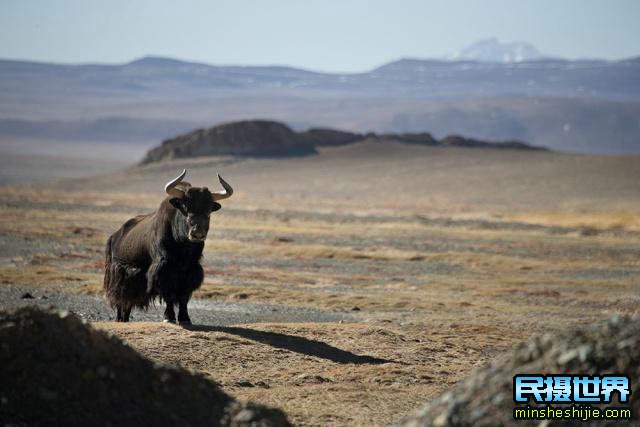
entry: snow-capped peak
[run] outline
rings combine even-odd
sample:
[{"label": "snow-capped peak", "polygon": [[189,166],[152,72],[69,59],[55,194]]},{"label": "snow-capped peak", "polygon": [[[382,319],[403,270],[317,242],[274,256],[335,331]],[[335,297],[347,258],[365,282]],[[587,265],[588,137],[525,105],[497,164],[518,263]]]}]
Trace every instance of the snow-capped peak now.
[{"label": "snow-capped peak", "polygon": [[545,57],[531,44],[524,42],[518,42],[502,43],[496,38],[489,38],[477,42],[464,48],[452,56],[451,59],[460,60],[473,60],[483,62],[492,62],[505,63],[520,62],[541,59]]}]

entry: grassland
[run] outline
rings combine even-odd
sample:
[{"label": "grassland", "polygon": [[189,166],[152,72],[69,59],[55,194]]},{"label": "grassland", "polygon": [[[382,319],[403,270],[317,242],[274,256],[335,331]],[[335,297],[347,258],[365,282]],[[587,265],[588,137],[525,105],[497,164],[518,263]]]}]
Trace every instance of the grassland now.
[{"label": "grassland", "polygon": [[[616,313],[637,315],[640,305],[640,201],[638,158],[575,156],[566,154],[454,149],[443,150],[404,146],[390,150],[366,143],[356,147],[330,149],[319,156],[287,160],[267,159],[242,160],[223,158],[164,164],[94,178],[0,189],[0,286],[41,295],[100,295],[105,237],[131,216],[154,209],[162,197],[162,185],[184,166],[190,166],[190,182],[212,188],[218,170],[238,191],[214,217],[203,260],[207,278],[195,298],[230,303],[299,306],[346,314],[351,320],[340,323],[318,321],[199,326],[191,330],[157,323],[135,322],[127,325],[101,321],[94,325],[119,336],[156,361],[180,364],[211,376],[233,395],[282,407],[297,425],[383,425],[397,420],[489,360],[533,334],[557,331],[572,325],[597,321]],[[3,306],[26,303],[4,300]]]}]

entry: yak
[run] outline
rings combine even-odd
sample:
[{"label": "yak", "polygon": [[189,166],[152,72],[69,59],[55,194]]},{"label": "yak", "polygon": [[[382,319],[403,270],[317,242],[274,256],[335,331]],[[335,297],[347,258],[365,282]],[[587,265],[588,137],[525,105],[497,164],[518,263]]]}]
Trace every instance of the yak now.
[{"label": "yak", "polygon": [[179,176],[166,184],[165,190],[168,195],[154,213],[137,216],[125,222],[106,242],[105,257],[104,291],[111,308],[116,310],[116,321],[128,323],[133,307],[146,310],[157,297],[166,305],[163,321],[176,323],[174,305],[178,305],[178,322],[183,325],[191,324],[187,306],[193,292],[200,287],[204,279],[204,272],[200,263],[210,223],[210,214],[219,210],[222,206],[217,202],[233,195],[233,188],[218,174],[218,179],[224,190],[211,193],[206,187],[195,187],[183,180],[187,172],[185,168]]}]

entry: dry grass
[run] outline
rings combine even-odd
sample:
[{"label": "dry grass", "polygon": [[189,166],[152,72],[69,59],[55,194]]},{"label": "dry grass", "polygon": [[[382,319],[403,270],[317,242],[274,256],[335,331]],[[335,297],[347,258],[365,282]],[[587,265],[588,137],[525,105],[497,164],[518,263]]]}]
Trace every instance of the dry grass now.
[{"label": "dry grass", "polygon": [[38,286],[39,287],[50,287],[69,291],[78,290],[91,284],[97,280],[102,278],[95,274],[81,273],[73,270],[67,271],[48,266],[30,266],[21,268],[13,267],[0,267],[0,285],[12,285],[24,287]]},{"label": "dry grass", "polygon": [[211,239],[209,245],[213,251],[225,253],[241,253],[252,256],[277,256],[290,258],[309,259],[323,258],[328,259],[355,260],[359,259],[385,261],[423,261],[425,256],[416,251],[407,251],[391,248],[372,248],[368,250],[359,249],[347,246],[338,247],[329,245],[309,244],[302,245],[286,242],[282,244],[277,238],[269,243],[254,242],[249,245],[245,242],[226,239]]},{"label": "dry grass", "polygon": [[588,235],[589,231],[626,230],[640,231],[640,216],[638,212],[630,211],[614,211],[612,212],[531,212],[512,215],[507,217],[512,220],[541,225],[579,228]]}]

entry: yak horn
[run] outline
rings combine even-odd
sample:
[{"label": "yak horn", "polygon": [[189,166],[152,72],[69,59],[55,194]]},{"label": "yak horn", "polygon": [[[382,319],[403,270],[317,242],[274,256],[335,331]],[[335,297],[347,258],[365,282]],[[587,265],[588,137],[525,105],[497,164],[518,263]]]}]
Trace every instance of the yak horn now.
[{"label": "yak horn", "polygon": [[217,176],[220,183],[224,189],[223,191],[212,192],[212,197],[213,201],[216,201],[225,199],[231,197],[233,193],[233,189],[218,173]]},{"label": "yak horn", "polygon": [[175,197],[183,197],[186,190],[192,185],[186,181],[182,181],[186,174],[188,170],[183,169],[182,173],[177,177],[165,185],[165,190],[168,195]]}]

